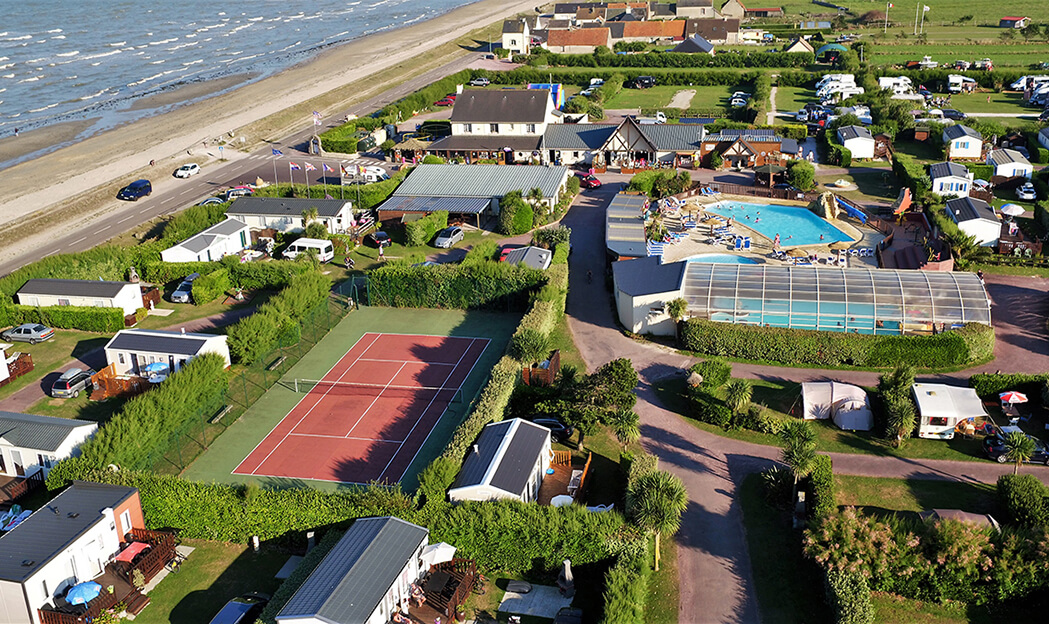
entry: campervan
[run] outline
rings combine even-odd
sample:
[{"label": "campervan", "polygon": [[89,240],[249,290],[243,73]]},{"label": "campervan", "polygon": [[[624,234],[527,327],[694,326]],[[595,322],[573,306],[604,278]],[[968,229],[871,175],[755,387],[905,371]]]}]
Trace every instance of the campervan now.
[{"label": "campervan", "polygon": [[903,94],[912,92],[912,83],[911,79],[905,76],[898,76],[896,77],[880,77],[878,80],[880,90],[890,90],[893,94]]},{"label": "campervan", "polygon": [[838,82],[851,84],[855,84],[855,76],[852,74],[826,74],[815,85],[816,89],[819,89],[832,82]]},{"label": "campervan", "polygon": [[291,243],[281,255],[287,259],[294,259],[303,254],[314,254],[320,262],[328,262],[334,258],[334,250],[332,242],[329,240],[306,238],[299,238]]},{"label": "campervan", "polygon": [[[959,93],[966,89],[971,90],[975,87],[975,79],[961,75],[953,74],[948,76],[948,93]],[[967,84],[973,86],[966,87]]]}]

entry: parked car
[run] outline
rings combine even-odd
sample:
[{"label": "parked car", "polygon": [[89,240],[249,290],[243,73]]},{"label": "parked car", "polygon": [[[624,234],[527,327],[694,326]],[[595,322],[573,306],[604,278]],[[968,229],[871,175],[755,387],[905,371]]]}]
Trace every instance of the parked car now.
[{"label": "parked car", "polygon": [[773,189],[777,189],[796,192],[800,192],[800,190],[788,183],[778,183],[772,186]]},{"label": "parked car", "polygon": [[469,83],[471,86],[482,87],[488,86],[490,84],[490,80],[486,78],[480,77],[482,78],[476,78],[472,79]]},{"label": "parked car", "polygon": [[192,300],[192,287],[193,281],[199,277],[200,273],[192,273],[183,279],[171,296],[171,301],[175,303],[190,303]]},{"label": "parked car", "polygon": [[[999,434],[995,434],[986,437],[983,442],[983,449],[987,457],[999,463],[1006,463],[1011,461],[1007,455],[1008,451],[1005,442],[1005,438]],[[1041,463],[1049,465],[1049,447],[1039,439],[1027,434],[1024,434],[1033,441],[1035,450],[1028,461],[1025,463]]]},{"label": "parked car", "polygon": [[597,89],[593,88],[586,88],[578,94],[587,97],[589,97],[593,95]]},{"label": "parked car", "polygon": [[221,197],[210,197],[197,204],[201,206],[217,204],[226,203],[227,200]]},{"label": "parked car", "polygon": [[216,615],[209,624],[247,624],[256,620],[269,601],[269,596],[257,593],[251,593],[230,600]]},{"label": "parked car", "polygon": [[150,180],[141,179],[133,182],[120,190],[117,195],[117,199],[128,201],[136,201],[142,197],[150,195],[152,191]]},{"label": "parked car", "polygon": [[443,107],[446,106],[453,106],[455,102],[455,96],[447,96],[437,101],[433,105]]},{"label": "parked car", "polygon": [[555,442],[562,443],[568,440],[574,432],[574,428],[556,417],[536,416],[529,419],[534,423],[551,430],[551,434],[552,438]]},{"label": "parked car", "polygon": [[967,115],[963,112],[953,109],[942,109],[943,116],[948,119],[959,121],[966,119]]},{"label": "parked car", "polygon": [[368,235],[369,237],[375,245],[377,247],[384,247],[392,245],[392,241],[387,233],[377,230]]},{"label": "parked car", "polygon": [[1045,122],[1049,122],[1049,109],[1045,109],[1040,115],[1039,114],[1038,121],[1043,123]]},{"label": "parked car", "polygon": [[54,336],[54,330],[41,324],[33,323],[27,323],[15,327],[0,333],[0,338],[6,341],[14,341],[27,342],[34,345],[40,342],[46,341]]},{"label": "parked car", "polygon": [[628,85],[633,88],[641,89],[650,88],[656,85],[656,81],[654,77],[650,76],[638,76],[629,82]]},{"label": "parked car", "polygon": [[512,244],[508,244],[500,247],[500,253],[499,262],[505,262],[508,256],[513,250],[521,247],[521,245]]},{"label": "parked car", "polygon": [[187,178],[200,172],[201,169],[199,165],[195,163],[189,163],[180,167],[174,172],[174,176],[178,178]]},{"label": "parked car", "polygon": [[575,174],[579,179],[581,187],[589,189],[601,188],[602,184],[598,178],[592,174],[588,174],[578,172]]},{"label": "parked car", "polygon": [[434,245],[439,248],[449,248],[455,244],[463,240],[464,234],[463,229],[457,226],[452,226],[441,231],[437,236],[434,242]]},{"label": "parked car", "polygon": [[1017,145],[1011,148],[1018,152],[1026,158],[1029,159],[1030,155],[1028,150],[1025,146]]},{"label": "parked car", "polygon": [[77,398],[82,390],[86,390],[91,384],[91,378],[96,372],[92,369],[71,368],[63,373],[53,384],[51,390],[51,396],[55,398]]},{"label": "parked car", "polygon": [[1037,200],[1037,194],[1034,186],[1032,183],[1028,182],[1017,188],[1016,193],[1018,198],[1022,200],[1033,201]]},{"label": "parked car", "polygon": [[226,201],[230,201],[236,198],[253,195],[255,189],[245,186],[241,186],[228,190],[226,193]]}]

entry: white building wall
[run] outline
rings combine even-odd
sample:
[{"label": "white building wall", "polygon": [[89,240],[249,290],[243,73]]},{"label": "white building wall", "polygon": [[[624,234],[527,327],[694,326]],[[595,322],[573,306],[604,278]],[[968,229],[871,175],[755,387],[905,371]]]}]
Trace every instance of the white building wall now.
[{"label": "white building wall", "polygon": [[8,345],[0,345],[0,382],[6,379],[10,376],[10,372],[7,363],[7,358],[8,356],[5,349]]},{"label": "white building wall", "polygon": [[30,611],[25,598],[22,585],[18,583],[7,581],[0,581],[0,624],[32,624]]},{"label": "white building wall", "polygon": [[843,146],[850,150],[853,158],[862,159],[869,159],[874,157],[875,140],[862,137],[856,137],[843,142]]},{"label": "white building wall", "polygon": [[932,192],[942,197],[963,197],[968,196],[971,189],[971,179],[954,176],[948,176],[941,178],[936,178],[932,184]]},{"label": "white building wall", "polygon": [[675,320],[663,311],[650,314],[653,308],[663,309],[665,302],[672,300],[681,296],[680,291],[633,297],[617,289],[617,306],[621,323],[633,333],[672,336],[676,334]]},{"label": "white building wall", "polygon": [[162,260],[166,262],[177,262],[218,261],[224,256],[237,254],[251,244],[250,230],[246,225],[245,228],[228,237],[224,237],[200,252],[193,252],[179,244],[165,250],[161,252]]},{"label": "white building wall", "polygon": [[1030,179],[1033,168],[1030,164],[1016,163],[1006,163],[1006,164],[995,166],[995,175],[1007,177],[1024,177]]},{"label": "white building wall", "polygon": [[949,142],[948,153],[949,158],[965,158],[980,159],[982,151],[982,141],[978,139],[970,137],[963,137],[965,138],[954,139]]},{"label": "white building wall", "polygon": [[[105,348],[107,365],[113,364],[116,374],[134,374],[132,354],[135,356],[139,369],[153,362],[162,362],[170,365],[173,357],[174,363],[173,371],[177,371],[186,363],[192,359],[192,357],[179,354],[172,354],[157,352],[140,351],[132,352],[128,350]],[[208,340],[198,353],[215,353],[224,358],[227,368],[231,362],[225,334],[216,336]]]},{"label": "white building wall", "polygon": [[27,294],[17,294],[18,304],[45,307],[64,305],[82,307],[117,307],[123,310],[125,316],[133,313],[139,308],[143,307],[140,286],[128,283],[115,297],[89,297],[66,295]]},{"label": "white building wall", "polygon": [[1001,223],[982,219],[973,219],[959,224],[959,229],[967,235],[975,237],[977,244],[984,246],[996,246],[1001,232]]}]

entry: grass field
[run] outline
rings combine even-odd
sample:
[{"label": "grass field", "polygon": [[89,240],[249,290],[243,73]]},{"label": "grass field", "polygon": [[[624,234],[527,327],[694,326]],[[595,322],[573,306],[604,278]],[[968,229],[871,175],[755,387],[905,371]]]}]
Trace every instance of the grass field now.
[{"label": "grass field", "polygon": [[[1045,7],[1043,0],[1011,0],[1006,4],[990,2],[986,0],[938,0],[934,3],[926,3],[932,8],[925,16],[927,30],[945,24],[949,24],[964,16],[973,15],[972,23],[977,25],[986,24],[996,26],[998,18],[1002,15],[1025,15],[1038,16]],[[783,0],[774,5],[783,7],[788,17],[800,16],[825,16],[828,20],[836,15],[835,10],[812,4],[810,0]],[[911,25],[914,20],[917,2],[909,1],[896,3],[889,16],[890,20],[895,23]],[[836,0],[835,4],[849,8],[856,17],[870,10],[885,11],[885,4],[866,0]]]},{"label": "grass field", "polygon": [[674,95],[679,91],[696,90],[689,106],[695,108],[712,108],[726,106],[728,97],[735,90],[733,87],[720,85],[710,86],[658,85],[648,89],[632,89],[624,88],[611,100],[605,104],[605,109],[654,108],[664,108],[669,105]]},{"label": "grass field", "polygon": [[806,105],[805,104],[818,101],[814,90],[802,87],[796,87],[782,86],[777,88],[775,102],[777,110],[782,113],[795,113]]},{"label": "grass field", "polygon": [[[365,332],[483,337],[492,339],[464,386],[464,402],[452,403],[409,468],[403,482],[405,489],[412,490],[416,485],[416,475],[442,451],[453,430],[466,415],[472,399],[488,378],[488,372],[504,351],[508,340],[519,320],[519,315],[451,310],[426,310],[364,307],[350,314],[333,329],[325,339],[288,371],[286,378],[320,379]],[[231,483],[255,482],[268,487],[302,486],[308,483],[299,480],[235,475],[231,472],[251,451],[290,411],[303,396],[277,383],[218,438],[183,474],[190,479]],[[317,489],[334,490],[344,486],[322,481],[309,481],[308,485]]]},{"label": "grass field", "polygon": [[1022,99],[1022,94],[1017,92],[996,92],[992,93],[984,92],[983,93],[961,94],[952,95],[950,107],[966,113],[971,116],[978,116],[982,113],[992,113],[1001,114],[1010,113],[1018,116],[1027,116],[1036,117],[1040,113],[1040,109],[1025,106]]},{"label": "grass field", "polygon": [[857,190],[849,191],[834,190],[835,193],[852,200],[862,202],[873,202],[890,203],[897,198],[900,187],[898,180],[889,167],[889,163],[879,162],[864,163],[862,167],[850,169],[848,174],[840,175],[816,176],[816,181],[822,190],[830,190],[825,188],[827,184],[831,184],[840,179],[848,179],[857,185]]},{"label": "grass field", "polygon": [[912,514],[929,509],[960,509],[971,512],[996,514],[998,510],[995,485],[966,482],[896,479],[835,475],[839,505],[863,508],[865,512],[905,512]]}]

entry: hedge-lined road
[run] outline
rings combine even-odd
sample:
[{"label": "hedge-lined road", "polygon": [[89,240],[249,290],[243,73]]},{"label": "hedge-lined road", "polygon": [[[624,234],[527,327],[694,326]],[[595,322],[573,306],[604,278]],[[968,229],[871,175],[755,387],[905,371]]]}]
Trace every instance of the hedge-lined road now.
[{"label": "hedge-lined road", "polygon": [[[561,222],[572,229],[570,289],[567,305],[570,330],[590,371],[619,356],[631,359],[641,378],[636,409],[642,420],[642,445],[660,459],[660,466],[683,479],[690,497],[677,538],[680,587],[679,621],[701,623],[760,622],[736,489],[744,476],[776,464],[781,449],[743,442],[705,432],[664,408],[652,388],[655,382],[677,374],[695,360],[664,347],[627,338],[616,325],[612,300],[600,279],[586,283],[587,270],[598,276],[604,271],[604,210],[618,188],[608,183],[601,191],[584,193]],[[998,334],[997,360],[979,369],[1049,370],[1049,342],[1044,329],[1045,306],[1042,302],[1049,280],[988,275],[989,289],[995,300],[995,327]],[[868,476],[951,480],[994,483],[999,475],[1011,472],[1011,466],[987,462],[961,462],[907,459],[831,453],[836,473]],[[799,381],[830,378],[875,385],[877,373],[786,368],[733,364],[733,376]],[[964,384],[971,371],[922,377]],[[1037,466],[1023,469],[1049,484],[1049,469]]]}]

